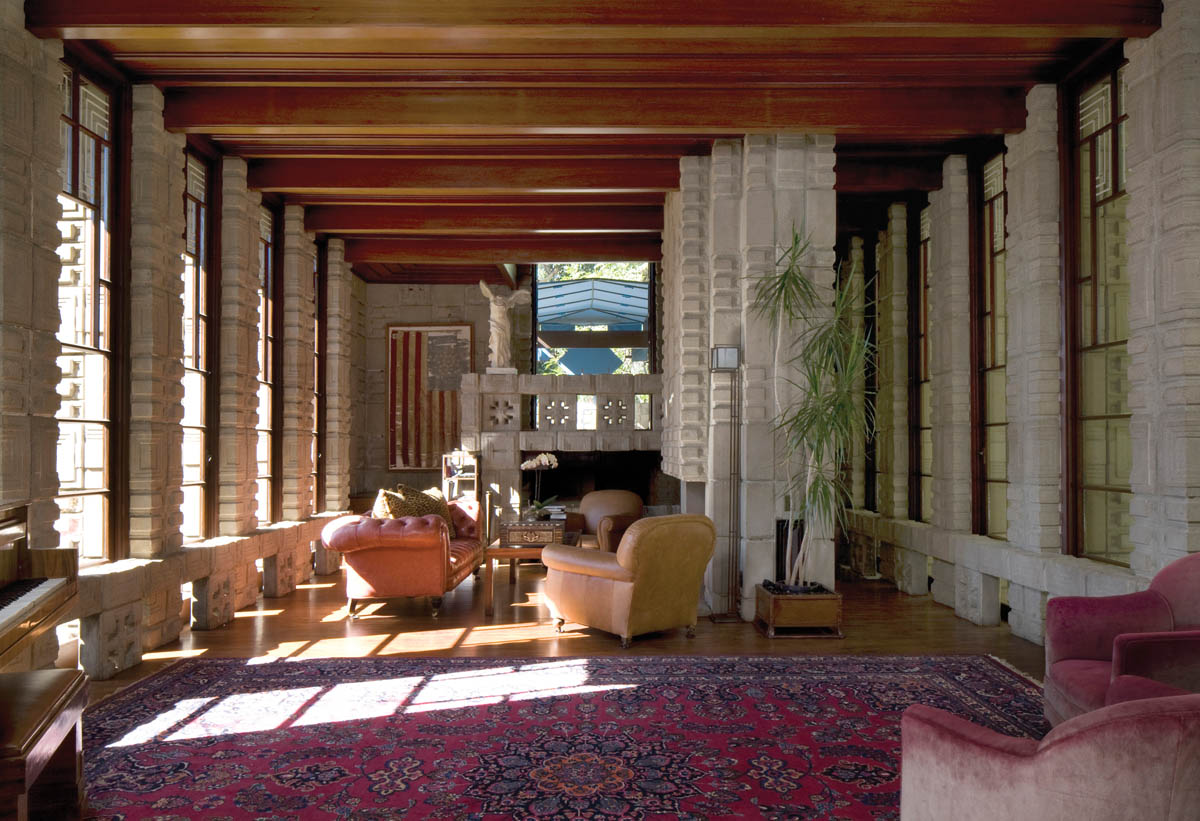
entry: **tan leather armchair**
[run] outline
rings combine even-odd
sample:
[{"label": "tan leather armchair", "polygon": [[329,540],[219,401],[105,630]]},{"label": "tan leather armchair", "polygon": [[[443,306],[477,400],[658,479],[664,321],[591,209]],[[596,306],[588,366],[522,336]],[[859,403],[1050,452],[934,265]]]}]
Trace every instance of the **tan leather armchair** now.
[{"label": "tan leather armchair", "polygon": [[716,536],[713,522],[704,515],[683,514],[639,519],[627,529],[615,553],[551,544],[542,551],[542,560],[547,568],[545,596],[559,631],[565,621],[572,621],[619,635],[622,647],[628,647],[632,636],[683,626],[693,637],[700,591],[705,569],[713,554]]},{"label": "tan leather armchair", "polygon": [[635,521],[641,518],[644,511],[642,498],[635,493],[625,490],[601,490],[587,493],[581,499],[579,512],[568,513],[565,525],[567,531],[579,531],[582,535],[579,543],[580,547],[596,547],[605,552],[615,552],[626,529]]}]

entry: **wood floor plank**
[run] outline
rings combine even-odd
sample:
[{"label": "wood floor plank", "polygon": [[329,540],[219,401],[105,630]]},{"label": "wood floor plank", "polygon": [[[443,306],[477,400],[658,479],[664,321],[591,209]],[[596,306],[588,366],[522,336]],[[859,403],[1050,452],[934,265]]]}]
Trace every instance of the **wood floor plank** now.
[{"label": "wood floor plank", "polygon": [[[560,657],[628,654],[657,655],[990,654],[1039,680],[1044,670],[1044,648],[1012,635],[1007,625],[980,627],[956,617],[952,609],[936,604],[930,596],[907,596],[885,581],[843,582],[845,640],[764,638],[750,623],[716,624],[701,618],[694,639],[686,639],[683,629],[637,637],[629,650],[622,651],[615,636],[569,623],[563,634],[556,634],[542,599],[545,570],[537,564],[524,566],[515,586],[498,579],[494,616],[484,617],[482,581],[470,578],[445,597],[438,619],[433,618],[426,598],[370,604],[356,621],[345,620],[345,576],[316,577],[293,593],[280,598],[260,599],[254,607],[239,611],[231,624],[214,631],[185,631],[179,640],[146,654],[143,662],[109,680],[91,683],[91,701],[97,701],[183,657],[294,658],[396,656]],[[69,663],[75,648],[65,644],[59,661]]]}]

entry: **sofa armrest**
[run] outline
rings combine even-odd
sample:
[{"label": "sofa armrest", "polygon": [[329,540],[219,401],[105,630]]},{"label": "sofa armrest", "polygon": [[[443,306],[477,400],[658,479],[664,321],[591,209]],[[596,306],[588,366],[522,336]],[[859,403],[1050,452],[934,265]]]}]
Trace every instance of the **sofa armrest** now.
[{"label": "sofa armrest", "polygon": [[1148,590],[1132,594],[1102,597],[1083,597],[1069,596],[1052,598],[1046,604],[1045,637],[1047,667],[1063,659],[1108,660],[1112,658],[1113,642],[1118,635],[1125,633],[1171,631],[1173,623],[1170,609],[1165,600],[1156,592]]},{"label": "sofa armrest", "polygon": [[433,515],[392,519],[378,519],[370,516],[352,515],[337,518],[325,526],[322,532],[322,540],[327,549],[345,553],[378,548],[424,550],[440,550],[444,556],[449,549],[449,532],[445,521],[441,516]]},{"label": "sofa armrest", "polygon": [[600,578],[632,582],[633,573],[618,563],[615,554],[586,548],[581,548],[554,544],[543,548],[541,559],[548,569]]},{"label": "sofa armrest", "polygon": [[1115,637],[1113,653],[1113,678],[1125,675],[1139,676],[1192,692],[1200,692],[1200,630],[1142,633],[1126,633]]},{"label": "sofa armrest", "polygon": [[604,552],[615,553],[622,537],[628,528],[641,517],[633,514],[617,514],[603,517],[600,521],[597,528],[597,541],[599,549]]}]

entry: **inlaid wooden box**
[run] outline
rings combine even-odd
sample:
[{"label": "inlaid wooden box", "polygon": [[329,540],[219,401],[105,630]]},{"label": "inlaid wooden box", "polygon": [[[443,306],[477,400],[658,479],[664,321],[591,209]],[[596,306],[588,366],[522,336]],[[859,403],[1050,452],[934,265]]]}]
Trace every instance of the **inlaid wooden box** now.
[{"label": "inlaid wooden box", "polygon": [[516,521],[500,522],[498,526],[498,542],[500,547],[515,545],[542,545],[556,543],[563,543],[565,534],[565,522],[561,520],[545,520],[532,522]]}]

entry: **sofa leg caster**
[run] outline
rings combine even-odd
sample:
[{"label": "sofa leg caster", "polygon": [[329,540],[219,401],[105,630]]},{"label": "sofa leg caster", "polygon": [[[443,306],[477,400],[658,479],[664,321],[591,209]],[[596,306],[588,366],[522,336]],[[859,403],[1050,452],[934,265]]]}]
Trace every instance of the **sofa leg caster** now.
[{"label": "sofa leg caster", "polygon": [[565,622],[565,620],[560,618],[554,619],[555,633],[562,633]]},{"label": "sofa leg caster", "polygon": [[441,596],[431,598],[432,610],[432,618],[438,618],[440,613],[440,609],[442,605],[443,599]]},{"label": "sofa leg caster", "polygon": [[687,626],[685,634],[688,639],[691,639],[695,637],[696,633],[695,624]]},{"label": "sofa leg caster", "polygon": [[632,640],[628,637],[621,637],[620,641],[620,645],[622,649],[629,649]]}]

